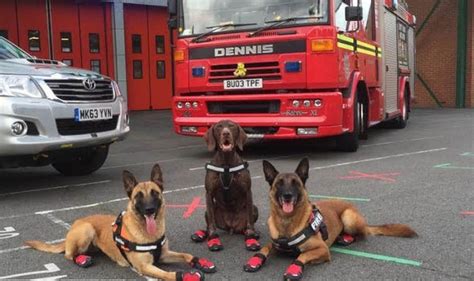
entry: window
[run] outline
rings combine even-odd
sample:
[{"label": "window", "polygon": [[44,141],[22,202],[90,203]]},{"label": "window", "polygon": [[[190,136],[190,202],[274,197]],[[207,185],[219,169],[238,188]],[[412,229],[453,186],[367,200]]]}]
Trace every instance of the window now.
[{"label": "window", "polygon": [[336,8],[335,15],[336,27],[337,27],[339,31],[341,31],[345,32],[351,30],[349,26],[353,27],[351,23],[346,21],[345,16],[345,8],[349,6],[350,6],[350,0],[337,0],[335,3],[335,10]]},{"label": "window", "polygon": [[34,52],[40,51],[41,47],[40,44],[40,31],[38,30],[29,30],[28,32],[29,50],[32,51],[36,51]]},{"label": "window", "polygon": [[132,52],[135,53],[140,53],[142,52],[141,45],[141,35],[135,34],[133,34],[132,37]]},{"label": "window", "polygon": [[65,59],[61,61],[68,66],[73,66],[73,60],[69,59]]},{"label": "window", "polygon": [[409,63],[408,54],[408,44],[407,31],[407,27],[403,24],[400,22],[398,22],[398,57],[399,65],[402,66],[408,67]]},{"label": "window", "polygon": [[8,39],[8,31],[6,30],[0,30],[0,36],[4,37],[4,38]]},{"label": "window", "polygon": [[371,0],[362,0],[363,16],[362,24],[364,26],[367,33],[367,37],[370,39],[375,40],[375,35],[376,33],[374,29],[375,28],[374,23],[375,19],[374,18],[374,8],[373,1]]},{"label": "window", "polygon": [[98,72],[96,73],[101,73],[101,64],[100,60],[91,60],[90,63],[90,67],[91,71]]},{"label": "window", "polygon": [[166,74],[165,61],[157,61],[157,65],[156,63],[157,69],[157,79],[164,79],[166,78]]},{"label": "window", "polygon": [[89,52],[92,53],[99,53],[100,51],[100,38],[98,33],[89,33]]},{"label": "window", "polygon": [[165,47],[164,36],[159,35],[155,37],[156,49],[156,53],[159,54],[164,54],[165,52]]},{"label": "window", "polygon": [[140,60],[134,60],[133,63],[133,78],[136,79],[142,79],[143,77],[142,65],[142,61]]},{"label": "window", "polygon": [[62,32],[60,33],[61,43],[61,48],[62,52],[67,53],[73,52],[72,51],[72,36],[70,32]]}]

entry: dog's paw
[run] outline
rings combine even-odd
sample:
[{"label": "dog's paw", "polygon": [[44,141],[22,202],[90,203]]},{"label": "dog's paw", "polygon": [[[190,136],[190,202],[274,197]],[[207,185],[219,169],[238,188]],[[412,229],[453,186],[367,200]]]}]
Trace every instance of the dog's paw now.
[{"label": "dog's paw", "polygon": [[202,258],[194,257],[191,262],[191,266],[206,273],[215,273],[216,271],[216,267],[213,262],[210,261],[204,258]]},{"label": "dog's paw", "polygon": [[340,235],[336,238],[335,244],[336,243],[341,246],[347,246],[351,244],[355,241],[355,239],[352,235],[344,233]]},{"label": "dog's paw", "polygon": [[209,236],[207,243],[208,249],[211,251],[218,251],[223,250],[223,246],[219,237],[217,234],[213,234],[215,235]]},{"label": "dog's paw", "polygon": [[245,242],[245,246],[248,251],[257,251],[261,249],[261,245],[260,245],[259,241],[254,238],[246,238]]},{"label": "dog's paw", "polygon": [[255,272],[261,269],[266,260],[266,258],[263,254],[259,253],[257,253],[247,261],[247,262],[244,266],[244,271],[249,272]]},{"label": "dog's paw", "polygon": [[197,270],[189,270],[191,271],[181,272],[177,272],[176,275],[176,280],[179,281],[201,281],[205,280],[204,274],[201,272]]},{"label": "dog's paw", "polygon": [[208,232],[205,230],[197,230],[196,232],[191,235],[192,242],[193,241],[199,243],[204,241],[207,237],[208,236]]},{"label": "dog's paw", "polygon": [[304,264],[297,260],[295,260],[287,269],[284,275],[284,281],[289,281],[302,280],[303,276],[303,274]]},{"label": "dog's paw", "polygon": [[74,263],[78,266],[84,268],[86,268],[92,265],[93,263],[92,258],[91,256],[83,255],[79,255],[74,258]]}]

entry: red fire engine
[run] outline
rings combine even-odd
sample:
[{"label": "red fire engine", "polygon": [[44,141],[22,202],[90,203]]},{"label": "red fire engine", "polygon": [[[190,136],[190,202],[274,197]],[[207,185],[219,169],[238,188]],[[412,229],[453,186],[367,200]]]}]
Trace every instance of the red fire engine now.
[{"label": "red fire engine", "polygon": [[211,125],[222,119],[230,119],[240,124],[251,138],[282,139],[336,137],[338,148],[344,151],[357,151],[359,139],[367,139],[367,129],[383,121],[390,121],[394,127],[402,128],[406,126],[410,109],[410,101],[414,93],[414,74],[415,52],[414,31],[415,17],[408,12],[406,2],[401,0],[173,0],[168,3],[171,17],[169,23],[171,28],[177,28],[178,37],[174,52],[175,94],[173,104],[173,120],[176,133],[192,136],[202,136]]}]

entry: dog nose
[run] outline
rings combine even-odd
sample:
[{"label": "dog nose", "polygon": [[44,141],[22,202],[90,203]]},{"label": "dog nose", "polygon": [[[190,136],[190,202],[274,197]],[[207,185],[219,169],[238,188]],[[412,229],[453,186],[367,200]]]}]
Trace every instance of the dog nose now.
[{"label": "dog nose", "polygon": [[283,197],[285,201],[289,201],[293,198],[293,194],[291,193],[287,193],[283,194]]},{"label": "dog nose", "polygon": [[145,214],[148,215],[152,215],[156,213],[156,208],[146,208],[145,210]]}]

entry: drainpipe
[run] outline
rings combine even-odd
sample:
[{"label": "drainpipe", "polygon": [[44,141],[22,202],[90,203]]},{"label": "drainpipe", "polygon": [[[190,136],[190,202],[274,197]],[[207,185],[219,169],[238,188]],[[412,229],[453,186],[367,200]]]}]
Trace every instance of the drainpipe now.
[{"label": "drainpipe", "polygon": [[467,65],[467,38],[468,16],[468,4],[467,0],[458,0],[458,8],[457,47],[457,57],[456,90],[456,108],[465,108],[466,86],[466,81],[467,75],[466,71]]}]

